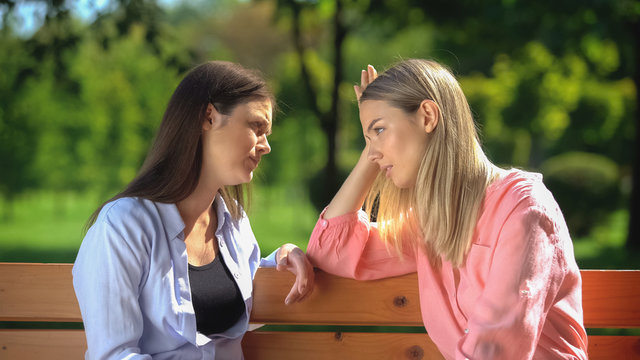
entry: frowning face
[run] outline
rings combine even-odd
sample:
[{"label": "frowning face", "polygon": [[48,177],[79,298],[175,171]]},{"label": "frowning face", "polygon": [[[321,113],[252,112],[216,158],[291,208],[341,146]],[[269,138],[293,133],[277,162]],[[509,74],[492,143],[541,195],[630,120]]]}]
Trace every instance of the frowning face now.
[{"label": "frowning face", "polygon": [[218,187],[241,184],[250,182],[262,156],[268,154],[271,150],[266,137],[271,133],[272,113],[272,105],[269,99],[257,100],[237,105],[229,115],[221,115],[213,108],[211,116],[203,122],[203,166],[201,174],[209,178]]}]

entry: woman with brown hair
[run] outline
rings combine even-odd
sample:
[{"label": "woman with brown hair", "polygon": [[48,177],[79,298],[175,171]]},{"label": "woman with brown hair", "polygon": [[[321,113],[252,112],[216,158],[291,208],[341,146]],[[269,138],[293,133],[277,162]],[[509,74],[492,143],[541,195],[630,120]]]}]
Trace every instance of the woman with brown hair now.
[{"label": "woman with brown hair", "polygon": [[[587,338],[583,323],[580,273],[574,257],[571,239],[561,212],[551,194],[543,184],[541,175],[514,169],[501,169],[490,162],[482,151],[468,103],[455,77],[444,66],[432,61],[413,59],[400,62],[379,76],[371,65],[362,74],[361,85],[355,87],[366,146],[350,175],[322,214],[311,236],[307,254],[316,266],[330,273],[365,280],[417,272],[423,322],[429,335],[446,359],[586,359]],[[370,223],[372,212],[377,215],[377,223]],[[368,214],[359,209],[367,203]]]},{"label": "woman with brown hair", "polygon": [[259,266],[277,266],[279,270],[287,269],[296,275],[295,283],[285,300],[287,304],[304,299],[313,288],[313,270],[304,253],[294,245],[286,244],[263,259],[245,212],[245,184],[249,183],[262,157],[271,151],[266,137],[270,134],[275,100],[258,74],[233,63],[213,61],[201,65],[190,71],[177,87],[169,102],[153,145],[137,177],[120,193],[103,204],[93,215],[73,268],[73,281],[82,314],[88,345],[86,359],[152,358],[157,359],[242,359],[241,338],[247,330],[252,303],[252,280]]}]

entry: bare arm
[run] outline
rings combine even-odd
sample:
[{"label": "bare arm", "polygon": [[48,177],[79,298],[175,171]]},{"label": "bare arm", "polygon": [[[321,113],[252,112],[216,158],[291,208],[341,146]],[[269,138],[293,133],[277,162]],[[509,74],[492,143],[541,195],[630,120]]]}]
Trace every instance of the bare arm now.
[{"label": "bare arm", "polygon": [[378,166],[367,159],[368,145],[362,153],[357,163],[345,181],[328,206],[324,216],[326,220],[338,216],[357,211],[362,207],[367,193],[371,187],[379,171]]},{"label": "bare arm", "polygon": [[[357,211],[362,207],[367,193],[371,187],[379,171],[378,166],[367,159],[368,153],[368,144],[363,151],[357,163],[350,174],[334,197],[328,206],[324,215],[325,219],[329,219],[338,216]],[[368,84],[369,84],[377,77],[377,73],[373,66],[368,65],[367,70],[361,71],[361,86],[355,85],[354,88],[358,103],[362,93]]]}]

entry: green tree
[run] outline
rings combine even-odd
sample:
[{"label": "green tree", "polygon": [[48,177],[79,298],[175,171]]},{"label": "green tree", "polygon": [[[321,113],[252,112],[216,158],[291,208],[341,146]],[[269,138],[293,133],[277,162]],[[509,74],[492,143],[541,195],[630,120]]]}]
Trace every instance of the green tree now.
[{"label": "green tree", "polygon": [[9,29],[5,28],[0,31],[0,53],[13,55],[0,57],[0,98],[0,168],[2,172],[0,179],[0,193],[8,207],[2,217],[10,217],[13,199],[27,189],[35,185],[36,180],[32,172],[32,164],[34,156],[36,141],[33,135],[37,130],[37,124],[30,121],[28,110],[21,107],[17,104],[23,93],[20,83],[26,75],[27,68],[34,63],[22,46],[21,41],[13,35]]}]

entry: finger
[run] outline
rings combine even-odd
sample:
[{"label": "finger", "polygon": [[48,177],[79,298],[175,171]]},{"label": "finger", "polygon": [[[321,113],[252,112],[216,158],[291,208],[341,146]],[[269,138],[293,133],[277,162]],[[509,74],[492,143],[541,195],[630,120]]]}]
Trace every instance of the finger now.
[{"label": "finger", "polygon": [[354,89],[356,96],[357,100],[359,101],[360,98],[362,94],[362,91],[361,91],[359,86],[358,85],[354,85]]},{"label": "finger", "polygon": [[303,289],[305,291],[301,291],[300,294],[299,299],[298,297],[297,301],[300,302],[304,300],[313,292],[314,288],[314,276],[313,269],[311,269],[311,271],[310,275],[307,279],[307,282]]},{"label": "finger", "polygon": [[314,286],[315,274],[311,265],[308,262],[306,268],[302,271],[300,276],[297,277],[297,290],[300,295],[297,301],[302,301],[306,296],[312,292]]},{"label": "finger", "polygon": [[370,80],[372,81],[376,79],[378,75],[377,72],[377,71],[372,65],[371,68],[373,71],[373,78]]},{"label": "finger", "polygon": [[368,73],[366,70],[362,70],[361,73],[361,85],[360,85],[363,89],[368,83]]},{"label": "finger", "polygon": [[313,291],[313,286],[312,286],[305,292],[307,293],[301,294],[301,296],[296,300],[299,302],[301,302],[308,298],[312,293]]},{"label": "finger", "polygon": [[375,70],[372,65],[368,65],[367,67],[368,79],[368,83],[367,85],[371,83],[375,78]]},{"label": "finger", "polygon": [[280,259],[277,264],[276,269],[279,271],[287,270],[288,268],[288,256],[285,256]]},{"label": "finger", "polygon": [[285,304],[288,305],[292,304],[292,303],[296,302],[299,297],[299,293],[298,293],[296,284],[294,284],[289,293],[285,299]]}]

